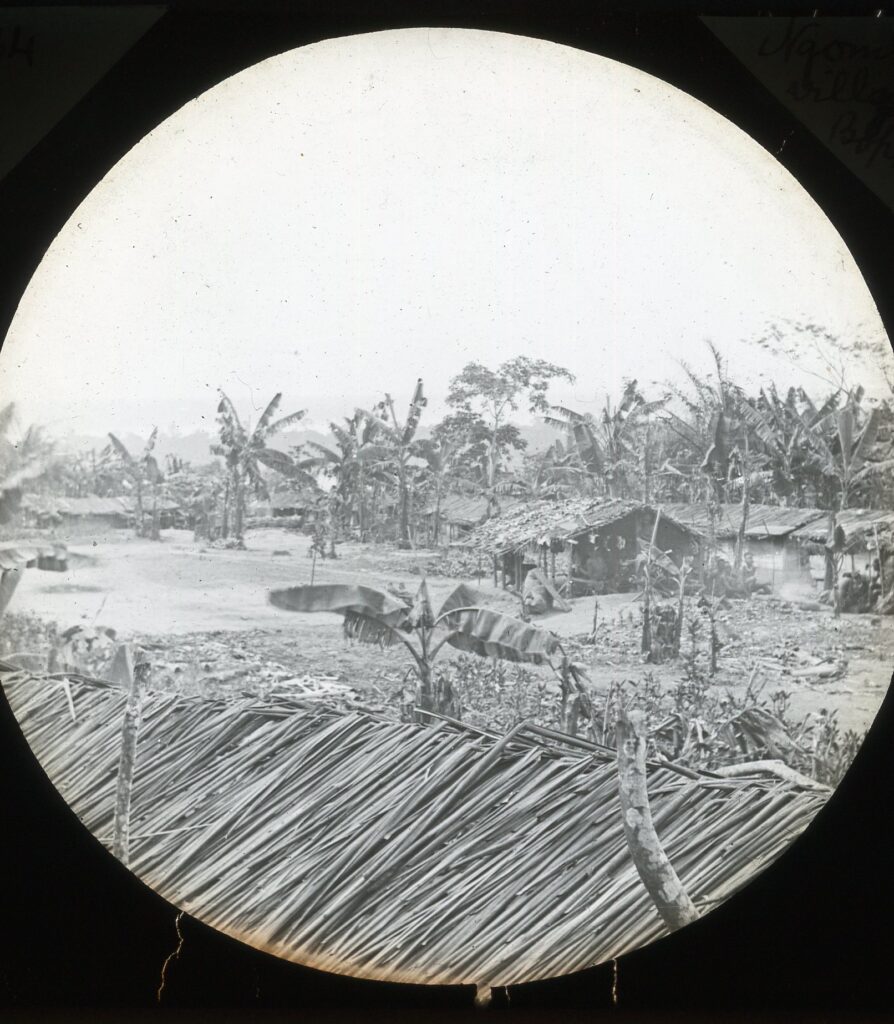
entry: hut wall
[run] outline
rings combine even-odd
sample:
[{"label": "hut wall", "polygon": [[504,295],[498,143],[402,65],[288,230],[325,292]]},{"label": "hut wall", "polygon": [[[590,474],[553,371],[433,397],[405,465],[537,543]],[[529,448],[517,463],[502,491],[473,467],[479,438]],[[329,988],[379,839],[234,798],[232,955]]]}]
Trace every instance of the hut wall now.
[{"label": "hut wall", "polygon": [[746,543],[746,550],[751,552],[754,560],[758,581],[769,583],[774,591],[796,584],[808,584],[812,581],[810,560],[795,541],[786,537],[749,539]]}]

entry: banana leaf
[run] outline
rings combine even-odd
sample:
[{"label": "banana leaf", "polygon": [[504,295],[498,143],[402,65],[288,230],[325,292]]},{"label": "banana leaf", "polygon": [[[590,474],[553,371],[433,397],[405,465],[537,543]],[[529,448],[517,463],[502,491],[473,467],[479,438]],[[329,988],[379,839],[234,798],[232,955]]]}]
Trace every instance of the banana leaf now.
[{"label": "banana leaf", "polygon": [[449,614],[445,621],[451,631],[444,641],[456,649],[483,657],[497,657],[507,661],[540,665],[549,663],[550,656],[561,650],[559,639],[547,631],[514,618],[485,609],[478,608]]},{"label": "banana leaf", "polygon": [[328,612],[347,615],[371,617],[388,626],[399,628],[407,622],[410,607],[387,593],[369,587],[340,584],[300,586],[270,591],[268,595],[269,604],[284,610],[307,613]]}]

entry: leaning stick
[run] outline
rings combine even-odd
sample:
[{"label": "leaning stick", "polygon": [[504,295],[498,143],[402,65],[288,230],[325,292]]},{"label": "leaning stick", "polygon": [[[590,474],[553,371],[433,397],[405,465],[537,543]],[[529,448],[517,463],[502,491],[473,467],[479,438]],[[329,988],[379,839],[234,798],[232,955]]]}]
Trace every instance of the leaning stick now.
[{"label": "leaning stick", "polygon": [[122,729],[116,788],[116,797],[113,830],[113,853],[126,867],[129,861],[130,825],[132,796],[138,737],[142,714],[140,687],[140,672],[134,668],[132,650],[129,645],[123,644],[117,649],[110,671],[111,679],[128,687],[128,693]]},{"label": "leaning stick", "polygon": [[643,883],[653,900],[667,927],[673,931],[696,920],[699,914],[662,847],[654,826],[647,792],[645,723],[643,713],[638,711],[622,711],[617,721],[619,791],[624,832],[632,859]]}]

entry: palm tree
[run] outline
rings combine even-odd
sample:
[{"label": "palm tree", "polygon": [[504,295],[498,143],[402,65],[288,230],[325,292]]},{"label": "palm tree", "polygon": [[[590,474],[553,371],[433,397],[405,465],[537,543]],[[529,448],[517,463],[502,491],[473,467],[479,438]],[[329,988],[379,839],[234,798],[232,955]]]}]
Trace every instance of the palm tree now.
[{"label": "palm tree", "polygon": [[157,461],[153,453],[157,438],[158,428],[154,426],[139,458],[133,456],[124,444],[116,435],[109,433],[111,451],[116,455],[135,492],[135,529],[138,536],[146,536],[144,501],[144,486],[147,482],[151,488],[153,502],[151,519],[148,534],[151,540],[160,540],[160,534],[158,516],[158,487],[163,477]]},{"label": "palm tree", "polygon": [[620,402],[615,407],[607,397],[601,414],[596,417],[589,413],[580,413],[563,406],[552,406],[545,422],[563,430],[576,451],[580,465],[589,476],[599,481],[608,497],[628,497],[632,489],[634,476],[641,475],[644,501],[648,499],[652,474],[651,416],[658,410],[664,407],[668,398],[648,402],[639,390],[636,380],[626,381]]},{"label": "palm tree", "polygon": [[355,520],[361,542],[366,538],[368,527],[366,494],[368,483],[367,463],[373,460],[369,453],[370,447],[375,444],[376,429],[366,414],[358,409],[352,418],[344,417],[344,425],[330,423],[330,430],[335,440],[335,449],[313,441],[306,442],[295,451],[297,467],[321,472],[333,481],[345,529]]},{"label": "palm tree", "polygon": [[389,393],[376,407],[375,413],[359,409],[355,413],[365,417],[373,432],[373,441],[365,446],[361,458],[385,472],[394,481],[398,494],[399,516],[398,543],[400,548],[408,548],[412,544],[409,531],[410,509],[410,491],[414,476],[413,470],[419,458],[419,449],[414,440],[422,413],[427,401],[423,393],[423,382],[420,377],[416,384],[405,421],[401,424],[397,419],[392,398]]},{"label": "palm tree", "polygon": [[7,522],[17,509],[21,500],[24,486],[35,483],[49,471],[53,464],[53,445],[45,437],[41,429],[34,425],[29,426],[16,442],[9,440],[8,434],[16,419],[15,403],[11,402],[0,408],[0,522]]},{"label": "palm tree", "polygon": [[434,489],[434,518],[431,543],[437,545],[440,539],[440,520],[442,499],[449,482],[456,470],[458,458],[462,448],[454,442],[446,439],[436,440],[426,439],[417,442],[417,450],[427,463],[423,481]]},{"label": "palm tree", "polygon": [[573,445],[566,446],[558,439],[544,450],[525,457],[523,476],[516,483],[516,489],[520,489],[533,499],[544,498],[561,499],[585,494],[592,489],[593,479],[581,465],[578,454]]},{"label": "palm tree", "polygon": [[277,393],[270,401],[253,429],[244,427],[233,404],[221,389],[218,410],[219,443],[212,446],[211,453],[223,457],[228,475],[228,493],[226,501],[223,528],[224,538],[230,533],[229,510],[232,506],[232,534],[241,547],[244,542],[244,522],[247,487],[260,497],[269,497],[267,486],[261,471],[263,465],[291,477],[302,471],[290,456],[283,452],[267,447],[266,442],[270,437],[301,420],[305,414],[303,410],[273,420],[281,401],[282,393]]}]

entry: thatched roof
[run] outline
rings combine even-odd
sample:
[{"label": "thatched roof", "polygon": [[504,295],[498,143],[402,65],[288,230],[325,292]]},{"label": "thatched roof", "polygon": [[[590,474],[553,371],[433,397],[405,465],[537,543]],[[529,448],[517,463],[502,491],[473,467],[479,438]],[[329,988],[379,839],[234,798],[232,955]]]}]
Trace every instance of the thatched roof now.
[{"label": "thatched roof", "polygon": [[[793,508],[756,504],[750,504],[745,531],[746,538],[755,540],[785,537],[799,528],[820,520],[824,523],[828,513],[816,508]],[[673,503],[663,507],[666,513],[704,534],[708,532],[708,511],[706,503]],[[724,503],[717,506],[716,521],[716,535],[718,539],[733,539],[737,537],[742,520],[742,503]]]},{"label": "thatched roof", "polygon": [[[557,542],[566,542],[585,532],[606,530],[638,511],[654,519],[656,508],[635,501],[608,499],[578,498],[559,501],[543,500],[527,502],[512,510],[489,520],[476,529],[470,539],[474,546],[499,554]],[[699,535],[697,530],[681,522],[662,508],[662,520],[670,521],[682,531],[695,537]]]},{"label": "thatched roof", "polygon": [[[296,702],[263,705],[250,697],[224,702],[152,692],[145,697],[132,806],[131,869],[166,898],[219,930],[291,959],[321,968],[408,982],[510,984],[582,969],[660,937],[666,930],[630,860],[622,830],[614,755],[587,742],[560,749],[517,731],[501,738],[439,722],[430,728]],[[789,782],[722,778],[652,765],[648,780],[656,826],[668,855],[699,909],[706,911],[730,895],[783,851],[823,805],[827,794]],[[66,800],[93,833],[111,845],[115,781],[125,694],[115,687],[76,679],[64,687],[20,674],[5,677],[5,690],[29,743]]]},{"label": "thatched roof", "polygon": [[[440,516],[445,522],[460,525],[476,525],[486,520],[489,510],[489,502],[486,497],[477,495],[447,494],[442,497],[440,504]],[[523,503],[523,499],[511,496],[501,496],[496,500],[502,513],[508,512]],[[433,515],[438,507],[436,502],[432,501],[423,510],[423,515]]]},{"label": "thatched roof", "polygon": [[[874,528],[883,539],[894,532],[894,512],[885,510],[846,509],[836,513],[836,523],[843,528],[849,546],[854,543],[867,542],[874,538]],[[821,518],[809,523],[796,531],[793,535],[796,540],[817,543],[825,543],[828,536],[828,512],[821,512]]]},{"label": "thatched roof", "polygon": [[[23,506],[45,514],[55,513],[73,517],[89,516],[110,517],[130,517],[135,511],[135,500],[128,496],[104,497],[88,495],[81,497],[30,496],[23,501]],[[158,497],[157,502],[158,511],[173,511],[181,507],[179,503],[170,498]],[[155,503],[150,495],[144,498],[144,511],[149,515]]]},{"label": "thatched roof", "polygon": [[0,545],[0,570],[20,569],[33,567],[42,568],[58,569],[67,563],[68,553],[66,546],[61,544],[46,545],[26,543],[20,544],[6,544]]}]

